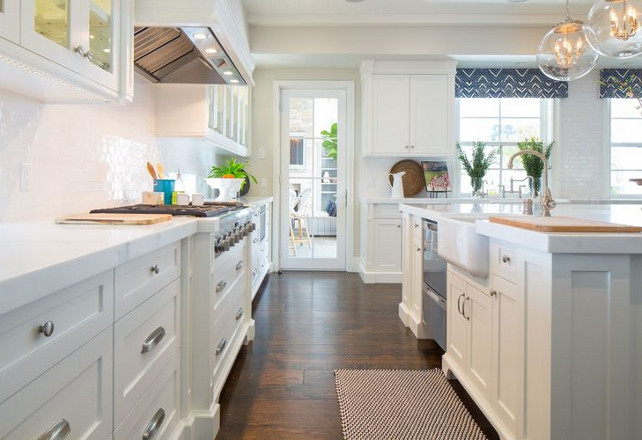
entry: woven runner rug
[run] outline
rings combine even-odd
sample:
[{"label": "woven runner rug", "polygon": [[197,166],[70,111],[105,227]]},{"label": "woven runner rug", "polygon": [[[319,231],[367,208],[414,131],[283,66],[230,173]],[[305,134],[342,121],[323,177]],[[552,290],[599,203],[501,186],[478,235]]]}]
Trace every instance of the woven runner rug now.
[{"label": "woven runner rug", "polygon": [[420,370],[376,370],[338,369],[334,373],[342,423],[343,435],[346,440],[399,440],[403,439],[450,440],[486,440],[487,438],[473,419],[448,382],[440,369]]}]

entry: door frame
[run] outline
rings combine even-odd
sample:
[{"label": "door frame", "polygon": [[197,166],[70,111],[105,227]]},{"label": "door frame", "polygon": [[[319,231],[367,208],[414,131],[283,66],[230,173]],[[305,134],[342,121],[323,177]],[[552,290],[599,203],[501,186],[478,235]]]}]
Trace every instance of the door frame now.
[{"label": "door frame", "polygon": [[273,193],[274,200],[273,205],[272,239],[273,259],[273,267],[276,272],[281,269],[281,208],[282,204],[281,195],[281,184],[282,180],[281,173],[281,117],[282,111],[281,95],[283,90],[341,90],[346,92],[346,124],[349,128],[346,132],[346,161],[345,165],[346,175],[345,183],[346,191],[345,198],[346,202],[345,213],[345,235],[346,239],[345,252],[345,266],[347,273],[356,271],[353,261],[354,238],[353,234],[354,224],[354,159],[355,115],[355,81],[348,81],[320,80],[316,81],[300,80],[289,80],[287,81],[274,81],[273,86]]}]

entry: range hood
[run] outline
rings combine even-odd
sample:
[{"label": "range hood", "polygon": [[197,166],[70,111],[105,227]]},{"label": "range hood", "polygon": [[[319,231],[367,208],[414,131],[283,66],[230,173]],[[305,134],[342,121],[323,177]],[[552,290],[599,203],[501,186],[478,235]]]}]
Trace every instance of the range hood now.
[{"label": "range hood", "polygon": [[176,27],[166,26],[136,26],[134,33],[134,64],[137,71],[151,81],[157,83],[200,84],[217,84],[246,85],[245,81],[210,28],[205,26],[194,27],[190,26]]}]

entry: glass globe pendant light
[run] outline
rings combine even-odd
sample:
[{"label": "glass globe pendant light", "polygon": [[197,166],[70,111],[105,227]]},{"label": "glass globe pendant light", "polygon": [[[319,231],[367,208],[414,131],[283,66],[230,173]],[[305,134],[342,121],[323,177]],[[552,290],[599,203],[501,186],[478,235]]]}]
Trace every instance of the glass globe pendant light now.
[{"label": "glass globe pendant light", "polygon": [[585,24],[581,21],[571,19],[569,9],[569,1],[566,0],[566,17],[564,21],[555,25],[543,38],[539,45],[536,58],[540,69],[545,75],[555,80],[564,81],[569,81],[577,79],[587,74],[595,65],[599,54],[588,44]]},{"label": "glass globe pendant light", "polygon": [[598,0],[589,11],[587,22],[587,35],[589,43],[599,54],[620,59],[630,58],[642,54],[642,30],[639,25],[642,20],[642,6],[639,0]]}]

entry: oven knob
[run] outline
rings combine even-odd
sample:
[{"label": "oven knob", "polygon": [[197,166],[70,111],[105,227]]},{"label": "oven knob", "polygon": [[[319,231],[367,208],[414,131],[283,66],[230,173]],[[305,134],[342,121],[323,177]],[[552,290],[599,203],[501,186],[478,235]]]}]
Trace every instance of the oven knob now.
[{"label": "oven knob", "polygon": [[256,229],[256,225],[255,223],[251,223],[251,232],[254,232]]},{"label": "oven knob", "polygon": [[236,230],[233,235],[235,243],[239,243],[241,238],[241,232],[237,230]]},{"label": "oven knob", "polygon": [[234,246],[235,242],[231,234],[232,233],[229,233],[225,235],[225,241],[227,245],[228,251],[229,249],[229,248]]},{"label": "oven knob", "polygon": [[215,241],[214,249],[215,253],[219,253],[222,252],[222,241],[223,240],[219,239]]},{"label": "oven knob", "polygon": [[221,252],[228,251],[230,250],[230,242],[228,238],[223,238],[221,241]]}]

